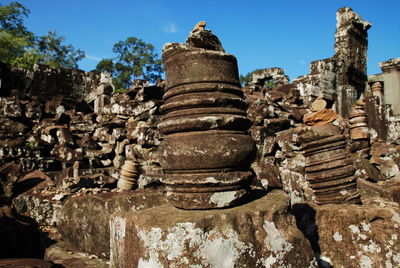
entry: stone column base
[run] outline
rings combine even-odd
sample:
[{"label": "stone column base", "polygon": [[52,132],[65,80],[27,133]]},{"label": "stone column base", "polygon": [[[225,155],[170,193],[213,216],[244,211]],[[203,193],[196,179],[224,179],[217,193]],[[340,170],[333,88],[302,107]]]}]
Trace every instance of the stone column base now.
[{"label": "stone column base", "polygon": [[111,231],[111,267],[147,267],[216,267],[220,268],[237,267],[309,267],[313,262],[314,255],[309,242],[297,228],[295,218],[288,213],[289,205],[289,196],[281,190],[276,190],[261,198],[241,206],[227,209],[188,211],[178,209],[169,204],[136,212],[124,213],[117,213],[112,216],[110,225]]}]

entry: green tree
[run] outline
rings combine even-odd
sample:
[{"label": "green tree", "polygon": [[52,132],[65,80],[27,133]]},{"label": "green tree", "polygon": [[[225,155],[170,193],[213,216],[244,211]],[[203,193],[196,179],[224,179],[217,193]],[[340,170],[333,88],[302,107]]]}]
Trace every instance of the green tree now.
[{"label": "green tree", "polygon": [[130,88],[133,79],[143,79],[155,82],[161,75],[163,71],[160,59],[154,49],[153,45],[146,43],[142,40],[135,37],[129,37],[124,41],[120,41],[114,44],[112,51],[117,55],[112,59],[104,59],[95,67],[97,72],[107,71],[113,74],[116,88]]},{"label": "green tree", "polygon": [[4,6],[0,4],[0,59],[5,62],[21,67],[28,68],[32,68],[35,63],[40,64],[45,64],[55,68],[62,67],[73,68],[77,68],[77,62],[85,56],[83,51],[74,49],[72,45],[64,45],[65,38],[57,35],[55,31],[47,33],[49,35],[37,37],[24,26],[24,19],[28,17],[30,11],[21,4],[17,2],[12,2],[8,5]]},{"label": "green tree", "polygon": [[246,86],[249,85],[252,79],[252,73],[254,72],[250,72],[250,73],[245,74],[247,75],[240,75],[239,78],[240,82],[242,86]]},{"label": "green tree", "polygon": [[2,30],[7,32],[15,36],[23,37],[30,36],[33,42],[33,34],[27,30],[27,29],[24,25],[24,17],[27,18],[30,12],[30,11],[21,4],[17,2],[11,2],[9,5],[5,6],[0,5],[0,25]]},{"label": "green tree", "polygon": [[103,59],[98,63],[96,67],[96,71],[100,73],[103,72],[107,72],[113,74],[114,70],[114,64],[112,59]]},{"label": "green tree", "polygon": [[63,45],[65,38],[57,35],[56,31],[49,31],[47,35],[38,37],[37,43],[36,47],[42,56],[42,63],[54,68],[64,67],[69,68],[78,68],[77,62],[84,58],[85,56],[84,52],[78,49],[76,51],[72,45]]}]

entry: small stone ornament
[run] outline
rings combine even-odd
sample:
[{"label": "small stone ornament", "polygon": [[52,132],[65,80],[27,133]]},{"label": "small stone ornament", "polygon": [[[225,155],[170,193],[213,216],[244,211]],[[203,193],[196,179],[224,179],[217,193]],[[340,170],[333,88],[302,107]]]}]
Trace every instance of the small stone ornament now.
[{"label": "small stone ornament", "polygon": [[132,161],[125,161],[124,165],[121,167],[120,178],[117,184],[117,188],[120,190],[131,190],[135,188],[136,188],[138,175],[136,164]]}]

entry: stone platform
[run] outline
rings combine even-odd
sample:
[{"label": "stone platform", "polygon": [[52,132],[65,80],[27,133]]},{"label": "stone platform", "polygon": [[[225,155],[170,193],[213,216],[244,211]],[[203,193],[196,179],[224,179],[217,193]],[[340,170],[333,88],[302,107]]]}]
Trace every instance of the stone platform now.
[{"label": "stone platform", "polygon": [[260,198],[244,205],[226,209],[189,211],[178,209],[169,204],[136,212],[122,213],[116,213],[112,216],[110,224],[111,266],[120,268],[129,267],[216,267],[220,268],[237,267],[305,267],[313,266],[314,256],[309,242],[297,228],[294,216],[289,213],[289,196],[281,190],[275,190]]}]

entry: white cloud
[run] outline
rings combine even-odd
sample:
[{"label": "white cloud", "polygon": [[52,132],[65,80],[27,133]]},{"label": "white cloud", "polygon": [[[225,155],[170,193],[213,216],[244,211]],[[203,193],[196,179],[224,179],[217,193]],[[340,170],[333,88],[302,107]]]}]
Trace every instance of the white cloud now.
[{"label": "white cloud", "polygon": [[303,66],[304,65],[306,64],[305,60],[300,60],[300,62]]},{"label": "white cloud", "polygon": [[96,61],[100,61],[103,59],[89,54],[85,54],[85,58]]},{"label": "white cloud", "polygon": [[163,29],[165,33],[173,34],[177,32],[177,28],[175,24],[176,23],[170,22],[168,22]]}]

